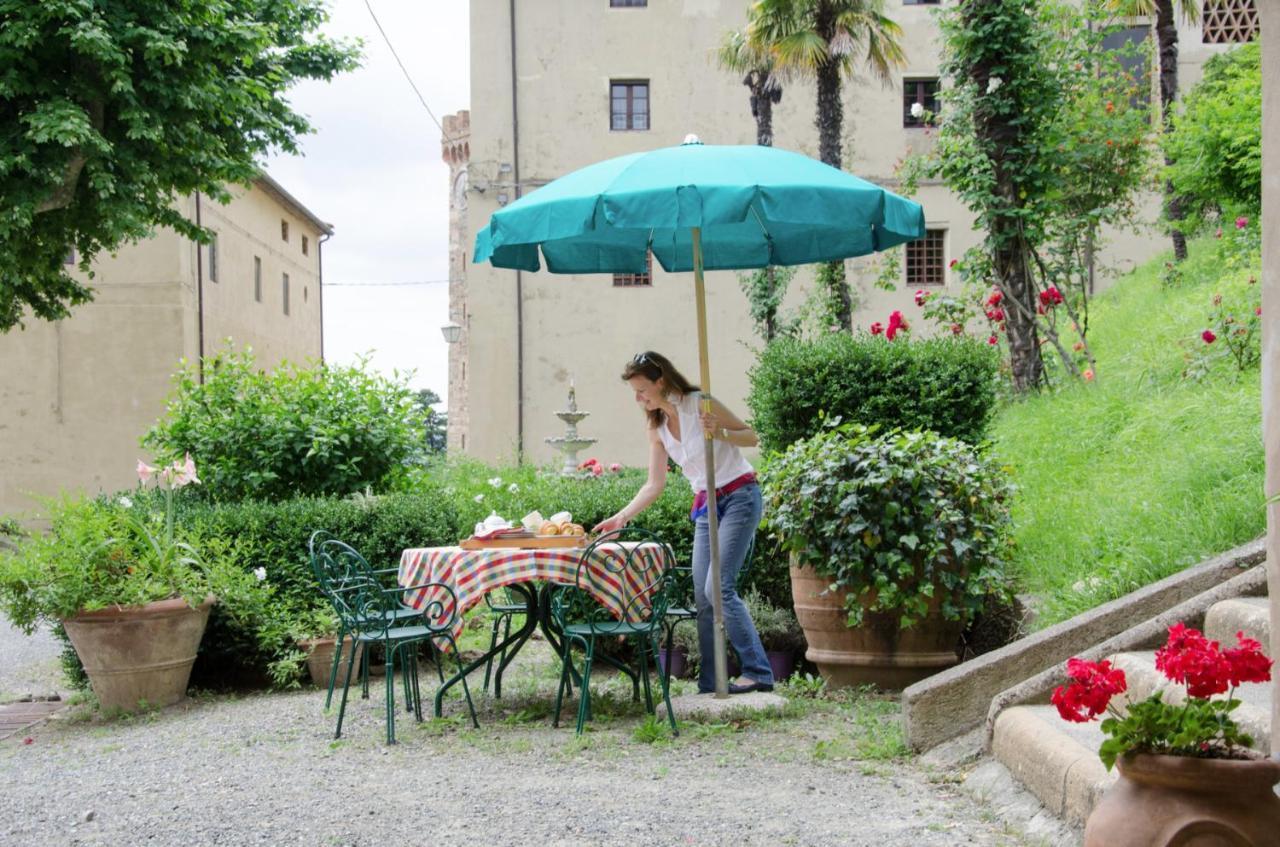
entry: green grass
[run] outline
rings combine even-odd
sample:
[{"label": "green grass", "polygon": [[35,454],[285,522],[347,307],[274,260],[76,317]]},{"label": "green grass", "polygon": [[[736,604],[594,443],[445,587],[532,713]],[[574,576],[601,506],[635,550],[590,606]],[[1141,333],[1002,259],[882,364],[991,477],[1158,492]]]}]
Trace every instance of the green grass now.
[{"label": "green grass", "polygon": [[1092,305],[1090,340],[1099,363],[1097,380],[1006,405],[998,414],[991,431],[997,454],[1009,465],[1020,490],[1013,508],[1016,541],[1015,572],[1021,590],[1035,595],[1041,603],[1037,627],[1055,623],[1260,535],[1264,530],[1260,381],[1256,368],[1241,374],[1220,360],[1202,381],[1184,378],[1187,356],[1195,354],[1215,293],[1243,287],[1258,267],[1224,273],[1213,241],[1195,242],[1179,289],[1163,289],[1159,276],[1167,257],[1162,256],[1121,279]]}]

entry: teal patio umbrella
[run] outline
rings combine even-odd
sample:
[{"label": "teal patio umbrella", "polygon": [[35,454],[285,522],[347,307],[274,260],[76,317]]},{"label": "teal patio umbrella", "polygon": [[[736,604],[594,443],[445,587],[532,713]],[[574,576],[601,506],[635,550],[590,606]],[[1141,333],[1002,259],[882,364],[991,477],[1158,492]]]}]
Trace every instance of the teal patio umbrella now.
[{"label": "teal patio umbrella", "polygon": [[[587,166],[548,183],[492,215],[488,226],[477,233],[474,260],[512,269],[570,274],[607,273],[645,273],[650,252],[667,272],[693,270],[701,386],[705,398],[711,394],[703,271],[828,262],[868,254],[923,237],[926,229],[921,205],[809,157],[772,147],[703,145],[692,135],[681,145],[618,157]],[[713,455],[708,435],[706,471],[712,582],[720,585],[720,563]],[[720,592],[713,591],[717,697],[727,697],[727,669]]]}]

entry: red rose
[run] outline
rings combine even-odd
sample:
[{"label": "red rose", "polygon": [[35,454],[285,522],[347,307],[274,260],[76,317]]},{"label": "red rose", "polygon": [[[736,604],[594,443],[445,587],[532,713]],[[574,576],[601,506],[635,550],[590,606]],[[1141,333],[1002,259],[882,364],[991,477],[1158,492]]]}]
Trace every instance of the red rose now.
[{"label": "red rose", "polygon": [[1046,308],[1061,304],[1064,300],[1063,296],[1055,286],[1050,286],[1038,294],[1040,301]]},{"label": "red rose", "polygon": [[891,313],[885,333],[886,339],[893,341],[899,331],[905,331],[909,330],[909,326],[903,318],[901,311],[896,310]]},{"label": "red rose", "polygon": [[1005,313],[1003,309],[998,308],[994,308],[986,311],[986,317],[993,322],[1000,322],[1005,320]]},{"label": "red rose", "polygon": [[922,307],[929,298],[930,296],[930,292],[923,290],[916,290],[914,297],[915,304]]},{"label": "red rose", "polygon": [[1243,632],[1237,632],[1238,647],[1223,652],[1230,669],[1229,678],[1232,687],[1245,683],[1256,683],[1270,681],[1272,661],[1262,651],[1262,645],[1257,640],[1245,637]]},{"label": "red rose", "polygon": [[993,290],[985,302],[986,306],[995,307],[1002,301],[1002,292],[998,290]]},{"label": "red rose", "polygon": [[873,322],[869,328],[870,332],[873,336],[877,336],[881,334],[884,330],[883,325],[879,322]]},{"label": "red rose", "polygon": [[1095,372],[1091,369],[1086,369],[1082,375],[1085,381],[1092,382],[1095,378]]},{"label": "red rose", "polygon": [[963,325],[959,323],[953,323],[950,328],[954,336],[955,335],[960,335],[963,331]]},{"label": "red rose", "polygon": [[1261,316],[1262,312],[1262,310],[1260,306],[1255,308],[1255,315],[1260,316]]},{"label": "red rose", "polygon": [[988,344],[993,346],[998,344],[998,339],[996,334],[992,333],[989,337],[987,341]]},{"label": "red rose", "polygon": [[958,261],[958,260],[953,258],[949,263],[948,266],[949,269],[953,269],[956,265]]},{"label": "red rose", "polygon": [[1206,344],[1211,344],[1215,341],[1217,337],[1215,333],[1208,329],[1206,329],[1201,333],[1201,337]]},{"label": "red rose", "polygon": [[1073,346],[1073,351],[1079,352],[1083,350],[1084,346],[1083,342],[1076,342]]}]

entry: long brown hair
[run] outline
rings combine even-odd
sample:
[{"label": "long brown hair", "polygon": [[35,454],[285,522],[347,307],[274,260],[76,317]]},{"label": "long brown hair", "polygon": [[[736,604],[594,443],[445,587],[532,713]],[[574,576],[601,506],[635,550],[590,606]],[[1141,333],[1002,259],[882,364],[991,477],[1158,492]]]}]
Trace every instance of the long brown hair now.
[{"label": "long brown hair", "polygon": [[[686,396],[701,389],[693,384],[664,356],[652,351],[645,351],[635,356],[624,368],[621,378],[624,382],[636,376],[642,376],[654,382],[662,379],[666,387]],[[665,413],[660,409],[646,411],[651,429],[660,426],[665,422]]]}]

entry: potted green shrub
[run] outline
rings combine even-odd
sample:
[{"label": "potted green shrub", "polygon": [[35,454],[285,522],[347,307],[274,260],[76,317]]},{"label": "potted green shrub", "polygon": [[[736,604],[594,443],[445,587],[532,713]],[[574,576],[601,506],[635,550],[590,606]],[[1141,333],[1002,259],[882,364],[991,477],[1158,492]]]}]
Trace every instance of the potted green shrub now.
[{"label": "potted green shrub", "polygon": [[62,624],[103,707],[130,710],[140,705],[163,706],[177,702],[183,696],[215,596],[253,591],[253,577],[236,567],[232,547],[221,539],[196,537],[174,527],[174,490],[198,482],[195,466],[189,457],[159,470],[139,462],[139,474],[144,484],[154,477],[164,491],[164,512],[150,509],[147,494],[95,500],[65,498],[50,504],[51,530],[19,539],[16,551],[0,554],[0,608],[15,626],[30,634],[42,622]]},{"label": "potted green shrub", "polygon": [[784,609],[773,605],[761,595],[753,591],[743,596],[771,666],[775,682],[780,683],[788,679],[794,671],[796,654],[805,647],[805,639],[795,614],[791,609]]},{"label": "potted green shrub", "polygon": [[881,435],[875,429],[836,421],[820,434],[798,442],[769,462],[763,472],[767,526],[790,557],[794,605],[808,644],[807,655],[832,687],[872,683],[888,688],[899,688],[955,663],[959,632],[990,595],[1007,592],[1005,572],[1009,546],[1008,485],[1001,470],[966,443],[927,432],[892,431]]},{"label": "potted green shrub", "polygon": [[[328,687],[336,648],[339,623],[334,611],[327,607],[317,607],[296,613],[291,631],[293,639],[305,658],[309,676],[314,685]],[[346,682],[350,643],[344,645],[343,661],[338,669],[335,686],[344,686]],[[357,669],[361,666],[363,645],[358,645],[353,667]]]}]

